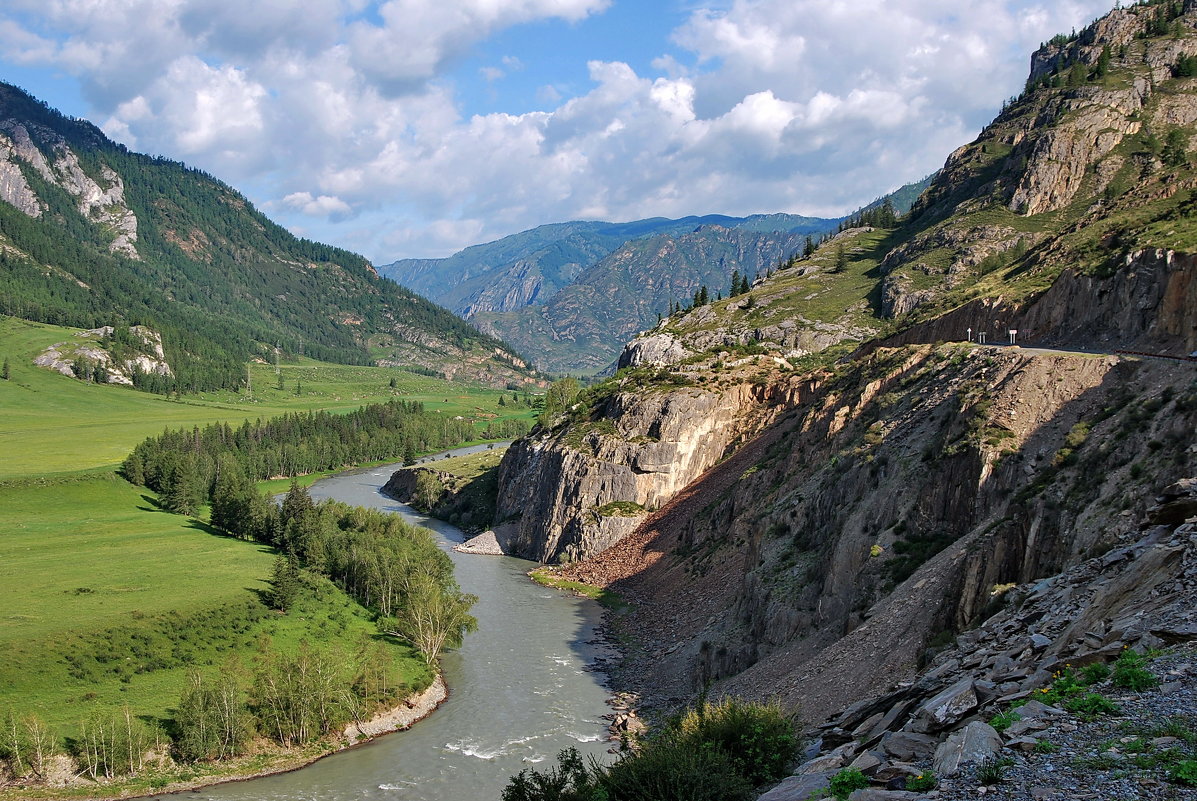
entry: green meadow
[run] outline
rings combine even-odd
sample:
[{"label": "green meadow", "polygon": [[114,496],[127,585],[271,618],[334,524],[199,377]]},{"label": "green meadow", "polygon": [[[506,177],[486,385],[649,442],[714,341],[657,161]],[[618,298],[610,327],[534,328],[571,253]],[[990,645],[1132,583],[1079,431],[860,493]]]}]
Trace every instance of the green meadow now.
[{"label": "green meadow", "polygon": [[[297,608],[285,616],[270,611],[260,602],[275,556],[271,548],[219,535],[205,523],[206,511],[194,519],[161,511],[152,494],[121,479],[114,470],[138,441],[169,428],[262,418],[311,409],[347,410],[396,397],[422,401],[430,410],[474,420],[480,431],[494,420],[534,416],[532,410],[512,403],[512,392],[457,384],[399,369],[344,366],[305,360],[290,364],[249,366],[252,390],[169,399],[117,386],[88,384],[32,365],[33,358],[51,344],[68,340],[75,330],[6,318],[0,320],[0,358],[10,361],[10,381],[0,380],[0,710],[41,715],[60,736],[71,736],[89,713],[128,705],[138,716],[168,718],[190,669],[225,670],[234,662],[248,669],[263,641],[289,648],[304,640],[356,649],[376,636],[368,614],[328,582],[310,584]],[[400,679],[414,688],[432,679],[420,657],[402,644],[392,646]],[[156,649],[173,655],[157,662],[142,657]]]},{"label": "green meadow", "polygon": [[112,385],[91,385],[33,365],[33,358],[52,344],[69,340],[76,330],[8,318],[0,319],[0,359],[10,359],[11,380],[0,382],[0,479],[114,468],[138,442],[167,428],[272,417],[283,413],[321,409],[349,411],[368,403],[399,397],[423,402],[427,409],[475,420],[480,430],[491,420],[514,418],[533,419],[532,411],[524,406],[498,405],[500,394],[510,400],[512,393],[478,386],[467,386],[398,369],[336,365],[304,359],[294,364],[250,365],[251,391],[210,393],[173,399]]}]

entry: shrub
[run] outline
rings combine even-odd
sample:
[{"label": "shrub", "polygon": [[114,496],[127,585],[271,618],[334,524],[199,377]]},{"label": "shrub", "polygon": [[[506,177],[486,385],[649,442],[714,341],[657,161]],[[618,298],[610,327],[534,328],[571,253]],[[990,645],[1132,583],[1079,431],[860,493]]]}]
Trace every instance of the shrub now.
[{"label": "shrub", "polygon": [[674,726],[678,742],[685,746],[722,751],[730,758],[738,773],[754,786],[781,779],[786,774],[797,747],[793,724],[777,704],[747,702],[729,698],[718,702],[701,702],[697,707],[687,710]]},{"label": "shrub", "polygon": [[1082,717],[1090,719],[1119,712],[1119,706],[1098,693],[1087,693],[1083,695],[1075,696],[1067,700],[1064,705],[1065,709]]},{"label": "shrub", "polygon": [[998,732],[1003,732],[1009,728],[1014,722],[1021,719],[1021,715],[1016,710],[1008,710],[1008,711],[996,714],[989,721],[991,727]]},{"label": "shrub", "polygon": [[1114,686],[1133,691],[1143,691],[1157,686],[1160,682],[1156,676],[1146,669],[1147,658],[1127,648],[1120,655],[1114,664],[1111,680]]},{"label": "shrub", "polygon": [[977,769],[977,780],[984,785],[991,785],[1000,783],[1005,780],[1005,769],[1013,764],[1011,758],[993,758],[991,757],[981,762]]},{"label": "shrub", "polygon": [[1106,680],[1111,675],[1111,670],[1106,664],[1098,662],[1087,665],[1081,669],[1081,678],[1084,683],[1088,685],[1096,684]]},{"label": "shrub", "polygon": [[1191,787],[1197,787],[1197,760],[1190,759],[1179,762],[1169,773],[1169,780],[1175,783]]},{"label": "shrub", "polygon": [[511,780],[502,793],[502,801],[605,801],[602,792],[595,786],[593,774],[588,770],[576,748],[570,748],[558,753],[558,766],[542,773],[533,769],[523,770]]},{"label": "shrub", "polygon": [[589,797],[594,799],[605,798],[611,801],[658,801],[665,799],[684,801],[747,801],[755,796],[752,785],[737,773],[736,767],[728,755],[719,750],[699,748],[677,740],[665,739],[651,742],[640,753],[624,757],[598,776],[597,787],[606,794]]},{"label": "shrub", "polygon": [[928,770],[924,773],[906,779],[905,790],[913,792],[925,792],[935,789],[938,783],[935,775],[933,771]]},{"label": "shrub", "polygon": [[833,796],[841,801],[845,801],[852,792],[859,789],[867,788],[870,782],[859,769],[849,767],[841,770],[830,779],[829,790]]}]

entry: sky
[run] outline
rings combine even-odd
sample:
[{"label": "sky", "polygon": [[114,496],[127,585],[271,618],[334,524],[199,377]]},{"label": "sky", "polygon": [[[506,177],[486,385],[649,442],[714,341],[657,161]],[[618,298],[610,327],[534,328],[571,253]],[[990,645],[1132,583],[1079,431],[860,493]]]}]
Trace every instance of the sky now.
[{"label": "sky", "polygon": [[624,221],[660,215],[786,213],[837,217],[938,169],[951,151],[974,138],[1026,79],[1031,51],[1050,37],[1082,26],[1113,8],[1113,0],[388,0],[5,0],[0,7],[0,79],[22,87],[65,113],[89,119],[130,148],[183,161],[231,184],[273,218],[299,235],[349,248],[380,264],[407,257],[436,257],[545,223],[577,219]]}]

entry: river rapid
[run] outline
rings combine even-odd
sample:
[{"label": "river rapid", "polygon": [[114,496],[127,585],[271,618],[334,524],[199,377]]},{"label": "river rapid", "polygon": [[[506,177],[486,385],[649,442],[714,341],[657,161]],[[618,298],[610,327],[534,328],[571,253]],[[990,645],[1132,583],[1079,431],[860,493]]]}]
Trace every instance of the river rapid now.
[{"label": "river rapid", "polygon": [[[364,799],[396,801],[497,801],[510,776],[536,764],[545,769],[559,751],[572,746],[607,760],[606,724],[600,717],[609,711],[601,675],[585,668],[608,650],[596,642],[601,610],[596,603],[535,585],[525,574],[535,563],[504,557],[459,554],[450,549],[466,537],[453,525],[424,517],[407,506],[382,495],[379,490],[399,464],[345,472],[318,482],[310,489],[313,499],[333,498],[346,503],[399,513],[411,522],[431,528],[455,564],[456,577],[463,590],[481,598],[472,611],[479,621],[478,631],[468,636],[462,648],[443,657],[442,664],[451,695],[437,711],[405,732],[387,735],[369,744],[335,754],[294,772],[187,792],[187,799],[254,801],[344,801]],[[451,451],[454,456],[487,448],[481,446]]]}]

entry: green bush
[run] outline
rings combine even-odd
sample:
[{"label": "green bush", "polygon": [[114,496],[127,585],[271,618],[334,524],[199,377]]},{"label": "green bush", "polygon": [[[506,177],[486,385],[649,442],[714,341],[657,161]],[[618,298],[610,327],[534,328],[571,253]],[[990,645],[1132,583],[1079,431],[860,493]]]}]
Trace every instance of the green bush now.
[{"label": "green bush", "polygon": [[1127,648],[1120,655],[1114,664],[1111,680],[1114,686],[1133,691],[1141,691],[1153,688],[1160,683],[1159,679],[1146,668],[1147,658]]},{"label": "green bush", "polygon": [[596,778],[586,766],[576,748],[571,748],[558,753],[558,767],[550,769],[544,773],[531,769],[526,769],[511,779],[501,796],[502,801],[606,801],[606,794],[594,784]]},{"label": "green bush", "polygon": [[999,732],[1003,732],[1009,728],[1014,722],[1021,719],[1021,715],[1016,710],[1008,710],[1008,711],[996,714],[989,721],[990,726]]},{"label": "green bush", "polygon": [[793,724],[777,705],[726,699],[716,703],[701,701],[642,743],[638,751],[627,753],[615,764],[606,768],[592,762],[588,767],[573,748],[558,755],[558,766],[543,773],[530,768],[513,777],[503,792],[502,801],[677,801],[734,801],[753,797],[752,788],[784,777],[798,747]]},{"label": "green bush", "polygon": [[696,748],[678,740],[666,739],[652,742],[636,755],[623,758],[598,776],[597,786],[606,794],[598,797],[616,801],[747,801],[755,796],[752,784],[738,774],[736,766],[728,755],[717,749]]},{"label": "green bush", "polygon": [[1087,665],[1081,669],[1081,678],[1084,683],[1088,685],[1096,684],[1106,680],[1111,674],[1111,670],[1106,664],[1098,662]]},{"label": "green bush", "polygon": [[1197,760],[1190,759],[1178,763],[1169,773],[1169,780],[1175,783],[1191,787],[1197,787]]},{"label": "green bush", "polygon": [[924,773],[906,779],[905,790],[913,792],[924,792],[932,790],[936,788],[938,783],[937,778],[933,771],[928,770]]},{"label": "green bush", "polygon": [[1005,769],[1014,763],[1010,758],[993,758],[991,757],[981,762],[977,769],[977,780],[984,785],[992,785],[1000,783],[1005,780]]},{"label": "green bush", "polygon": [[867,788],[870,782],[859,769],[849,767],[841,770],[830,779],[829,790],[834,797],[843,801],[855,790]]},{"label": "green bush", "polygon": [[718,702],[704,702],[686,711],[673,727],[679,743],[689,747],[719,750],[728,755],[740,775],[754,786],[780,779],[785,776],[797,748],[793,724],[777,704],[747,702],[729,698]]},{"label": "green bush", "polygon": [[1098,693],[1085,693],[1068,699],[1064,704],[1065,709],[1078,715],[1083,718],[1090,719],[1106,715],[1116,714],[1120,711],[1118,705]]}]

